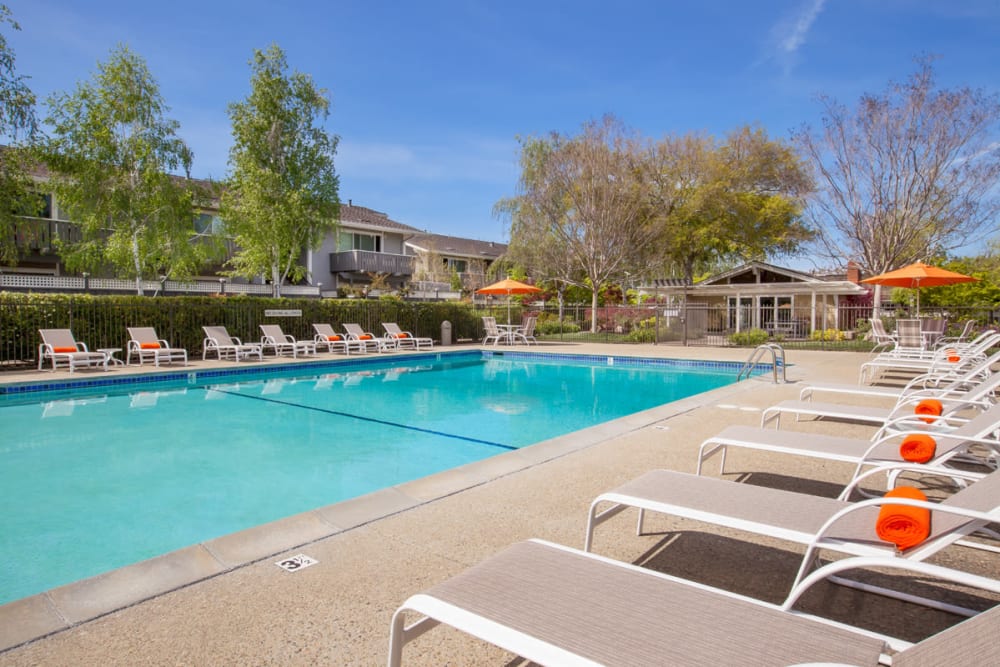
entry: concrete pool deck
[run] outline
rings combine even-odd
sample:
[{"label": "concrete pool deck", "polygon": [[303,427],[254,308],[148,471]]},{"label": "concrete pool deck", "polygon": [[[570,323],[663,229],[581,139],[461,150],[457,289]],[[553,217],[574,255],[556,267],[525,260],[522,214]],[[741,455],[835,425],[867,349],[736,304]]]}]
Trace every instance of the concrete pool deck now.
[{"label": "concrete pool deck", "polygon": [[[588,507],[594,496],[654,467],[693,472],[698,444],[729,424],[758,424],[762,408],[797,395],[802,384],[811,381],[856,382],[863,353],[788,351],[788,384],[773,385],[769,374],[355,499],[214,540],[0,607],[0,665],[113,664],[380,664],[386,661],[390,615],[408,596],[458,572],[514,542],[533,537],[581,547]],[[781,601],[794,576],[802,550],[783,542],[666,517],[647,517],[647,533],[637,537],[629,511],[596,531],[596,552],[771,601]],[[725,477],[826,495],[849,478],[851,466],[786,456],[732,452]],[[945,615],[831,586],[820,607],[850,620],[860,616],[888,633],[907,629],[918,638],[955,620]],[[514,656],[442,626],[414,642],[405,651],[406,664],[508,664]],[[745,361],[748,349],[580,344],[543,344],[530,350],[544,352]],[[1000,576],[998,557],[951,548],[934,559],[993,577]],[[785,421],[785,429],[868,437],[875,429],[857,424]],[[291,574],[275,566],[276,561],[298,554],[308,555],[319,563]],[[54,380],[70,373],[0,374],[0,382]],[[192,369],[215,368],[219,363],[195,361]],[[106,374],[79,370],[73,379]]]}]

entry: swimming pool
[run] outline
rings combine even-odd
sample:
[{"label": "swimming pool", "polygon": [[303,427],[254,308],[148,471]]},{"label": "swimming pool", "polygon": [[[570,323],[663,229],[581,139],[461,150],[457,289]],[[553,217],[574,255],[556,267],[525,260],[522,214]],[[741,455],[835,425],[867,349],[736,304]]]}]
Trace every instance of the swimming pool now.
[{"label": "swimming pool", "polygon": [[0,388],[0,506],[0,558],[17,566],[0,569],[0,604],[179,548],[438,472],[734,382],[738,366],[701,362],[474,351],[334,362],[93,379],[80,382]]}]

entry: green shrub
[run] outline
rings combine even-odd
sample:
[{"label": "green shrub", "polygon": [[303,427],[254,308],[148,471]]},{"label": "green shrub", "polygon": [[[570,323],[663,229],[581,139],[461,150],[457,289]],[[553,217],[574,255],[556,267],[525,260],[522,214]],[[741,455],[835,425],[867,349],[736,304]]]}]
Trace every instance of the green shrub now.
[{"label": "green shrub", "polygon": [[823,330],[815,330],[811,333],[810,338],[811,340],[820,341],[843,341],[846,337],[844,332],[837,329],[830,328]]},{"label": "green shrub", "polygon": [[580,326],[572,320],[563,320],[561,323],[556,317],[547,317],[543,320],[541,315],[536,323],[535,333],[541,335],[557,335],[561,333],[578,333],[580,330]]},{"label": "green shrub", "polygon": [[750,330],[734,333],[729,335],[728,340],[731,345],[740,346],[756,346],[767,342],[769,337],[767,332],[759,328],[749,329]]}]

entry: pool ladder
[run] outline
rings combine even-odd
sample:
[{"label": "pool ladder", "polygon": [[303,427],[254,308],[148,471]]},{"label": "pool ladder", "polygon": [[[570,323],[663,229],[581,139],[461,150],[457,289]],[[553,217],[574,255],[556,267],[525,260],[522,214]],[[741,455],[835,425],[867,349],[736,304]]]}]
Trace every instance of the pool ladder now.
[{"label": "pool ladder", "polygon": [[781,370],[781,382],[787,383],[787,378],[785,372],[786,367],[784,349],[779,343],[766,343],[756,347],[740,370],[737,377],[737,382],[745,377],[749,378],[763,357],[770,352],[774,384],[779,384],[778,373],[779,365]]}]

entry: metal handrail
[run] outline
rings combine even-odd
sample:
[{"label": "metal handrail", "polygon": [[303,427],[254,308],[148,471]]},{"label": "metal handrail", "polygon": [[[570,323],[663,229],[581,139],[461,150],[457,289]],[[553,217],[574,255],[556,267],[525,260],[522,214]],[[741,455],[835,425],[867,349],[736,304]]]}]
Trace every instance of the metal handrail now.
[{"label": "metal handrail", "polygon": [[758,345],[741,368],[737,376],[737,382],[744,378],[744,373],[748,379],[764,355],[769,351],[771,355],[771,363],[774,383],[779,384],[778,373],[778,369],[780,365],[782,375],[781,382],[787,383],[785,356],[784,348],[779,343],[767,343]]}]

